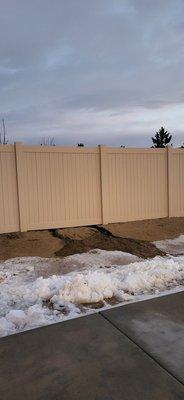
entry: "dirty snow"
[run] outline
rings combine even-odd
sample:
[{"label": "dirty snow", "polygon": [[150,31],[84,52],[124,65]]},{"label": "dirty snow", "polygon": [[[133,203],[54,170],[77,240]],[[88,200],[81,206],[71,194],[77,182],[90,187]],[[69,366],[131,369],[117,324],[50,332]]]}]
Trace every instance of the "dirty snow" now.
[{"label": "dirty snow", "polygon": [[170,239],[158,241],[153,242],[154,245],[161,250],[168,254],[175,255],[184,255],[184,235],[180,235],[179,237],[172,239]]},{"label": "dirty snow", "polygon": [[0,283],[3,275],[4,274],[8,276],[18,275],[27,279],[35,278],[41,276],[47,277],[51,275],[59,275],[67,273],[77,269],[78,270],[85,268],[96,266],[101,267],[106,267],[114,265],[125,265],[140,259],[137,256],[127,253],[119,251],[108,251],[95,249],[85,253],[80,254],[76,254],[63,258],[52,258],[30,257],[25,257],[10,259],[0,264]]},{"label": "dirty snow", "polygon": [[[137,301],[151,295],[160,295],[166,291],[184,289],[184,256],[173,257],[175,256],[158,257],[148,260],[142,260],[130,254],[117,251],[106,251],[97,249],[86,253],[73,255],[60,260],[56,259],[62,273],[55,275],[51,275],[55,259],[51,259],[49,268],[49,259],[31,258],[13,259],[0,263],[0,337],[25,330],[61,321],[94,312],[92,304],[100,302],[100,307],[109,307],[109,299],[115,298],[117,302]],[[44,261],[48,272],[45,277],[39,276],[38,271],[41,265],[43,269]],[[66,274],[65,271],[70,265],[71,271]]]},{"label": "dirty snow", "polygon": [[86,267],[100,266],[106,266],[106,267],[114,265],[125,265],[135,261],[138,261],[140,259],[138,257],[129,253],[124,252],[120,251],[110,251],[95,249],[93,250],[88,251],[90,252],[79,254],[75,254],[71,256],[66,257],[63,262],[65,266],[71,265],[71,264],[75,267]]}]

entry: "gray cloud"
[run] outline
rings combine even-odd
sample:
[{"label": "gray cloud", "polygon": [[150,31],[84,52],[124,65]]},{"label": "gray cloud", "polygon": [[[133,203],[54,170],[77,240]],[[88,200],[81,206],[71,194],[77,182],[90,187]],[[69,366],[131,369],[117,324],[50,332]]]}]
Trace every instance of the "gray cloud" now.
[{"label": "gray cloud", "polygon": [[57,143],[71,144],[82,140],[87,143],[95,144],[101,141],[118,145],[125,140],[127,145],[142,144],[149,145],[148,137],[164,123],[168,129],[175,133],[175,144],[181,143],[183,137],[182,128],[184,121],[182,108],[184,104],[184,85],[183,81],[184,59],[183,43],[184,39],[184,0],[156,0],[152,2],[140,0],[77,0],[34,0],[30,2],[23,0],[1,0],[0,35],[0,116],[5,118],[10,138],[38,143],[42,135],[55,135]]}]

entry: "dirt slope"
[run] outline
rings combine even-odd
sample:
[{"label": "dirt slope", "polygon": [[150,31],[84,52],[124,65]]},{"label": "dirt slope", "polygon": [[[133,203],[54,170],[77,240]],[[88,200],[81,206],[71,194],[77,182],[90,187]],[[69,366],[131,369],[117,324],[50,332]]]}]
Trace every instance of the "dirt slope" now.
[{"label": "dirt slope", "polygon": [[176,237],[184,233],[184,218],[165,218],[161,219],[130,222],[115,224],[110,224],[104,227],[110,234],[100,232],[94,227],[65,228],[55,231],[36,231],[14,234],[8,234],[0,235],[0,260],[3,260],[15,257],[31,256],[50,257],[58,256],[63,257],[71,254],[84,252],[96,248],[107,250],[119,250],[127,252],[146,258],[161,254],[161,252],[150,242],[163,239]]}]

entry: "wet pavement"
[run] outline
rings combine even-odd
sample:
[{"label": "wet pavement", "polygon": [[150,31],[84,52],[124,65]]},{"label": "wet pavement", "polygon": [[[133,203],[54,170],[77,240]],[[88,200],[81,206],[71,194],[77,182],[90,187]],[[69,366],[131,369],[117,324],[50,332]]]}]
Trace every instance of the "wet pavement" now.
[{"label": "wet pavement", "polygon": [[184,292],[115,308],[101,313],[79,318],[7,337],[0,339],[0,399],[5,400],[88,400],[167,400],[184,399],[184,362],[184,334],[183,316],[184,306]]},{"label": "wet pavement", "polygon": [[162,297],[158,297],[153,299],[127,305],[102,313],[106,318],[124,334],[148,354],[171,374],[184,384],[184,292],[174,294]]}]

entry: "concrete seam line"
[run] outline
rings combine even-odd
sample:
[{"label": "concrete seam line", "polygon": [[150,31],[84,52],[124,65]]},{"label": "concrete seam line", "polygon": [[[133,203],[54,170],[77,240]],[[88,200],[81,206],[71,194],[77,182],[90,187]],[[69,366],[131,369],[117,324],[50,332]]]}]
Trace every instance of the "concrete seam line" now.
[{"label": "concrete seam line", "polygon": [[184,386],[183,382],[178,378],[171,372],[165,367],[160,363],[160,361],[155,358],[142,347],[127,334],[120,329],[115,323],[108,319],[108,317],[104,316],[100,311],[99,314],[115,328],[123,335],[126,337],[134,344],[144,353],[161,368],[164,370],[171,376],[179,383],[183,386]]}]

